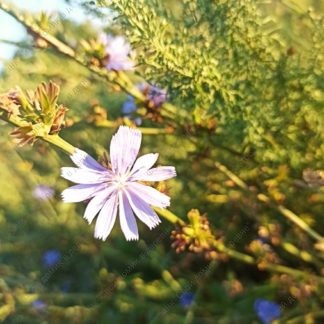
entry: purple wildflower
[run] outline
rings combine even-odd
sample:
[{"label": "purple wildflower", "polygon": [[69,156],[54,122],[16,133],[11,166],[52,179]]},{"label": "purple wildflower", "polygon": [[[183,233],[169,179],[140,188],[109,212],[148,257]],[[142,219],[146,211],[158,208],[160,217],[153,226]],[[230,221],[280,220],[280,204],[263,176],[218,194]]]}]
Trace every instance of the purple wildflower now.
[{"label": "purple wildflower", "polygon": [[130,45],[123,36],[118,36],[114,37],[114,36],[104,34],[99,37],[101,41],[105,47],[106,57],[105,61],[105,65],[108,70],[114,70],[118,71],[123,70],[132,70],[134,67],[134,62],[130,58],[131,49]]},{"label": "purple wildflower", "polygon": [[271,324],[273,320],[280,317],[281,313],[280,306],[276,303],[263,299],[257,299],[254,304],[254,308],[257,314],[257,315],[263,324]]},{"label": "purple wildflower", "polygon": [[159,107],[166,101],[167,97],[167,93],[165,89],[161,89],[157,87],[153,86],[149,86],[148,92],[147,94],[148,100],[152,102],[154,106],[155,107]]},{"label": "purple wildflower", "polygon": [[138,85],[138,89],[145,95],[148,102],[155,108],[159,108],[167,99],[167,91],[158,87],[146,83],[142,83]]},{"label": "purple wildflower", "polygon": [[[146,83],[142,83],[136,86],[146,97],[147,103],[150,108],[158,108],[165,102],[167,98],[167,94],[166,90],[150,85]],[[142,121],[140,117],[135,118],[131,118],[133,113],[136,112],[137,108],[135,98],[132,96],[128,95],[122,106],[121,110],[123,115],[131,119],[133,119],[136,125],[141,125]]]},{"label": "purple wildflower", "polygon": [[43,311],[47,308],[47,304],[44,301],[40,300],[35,300],[32,304],[33,309],[35,309],[37,311]]},{"label": "purple wildflower", "polygon": [[184,292],[180,295],[179,300],[179,301],[182,307],[186,308],[190,307],[193,302],[194,298],[194,294],[190,292]]},{"label": "purple wildflower", "polygon": [[54,266],[60,261],[61,257],[61,252],[57,250],[53,249],[49,249],[51,250],[48,250],[43,254],[42,259],[43,266],[46,268],[50,268]]},{"label": "purple wildflower", "polygon": [[78,202],[91,199],[85,211],[84,217],[90,224],[99,212],[96,223],[94,236],[99,239],[106,240],[114,225],[119,207],[119,218],[121,228],[127,240],[138,240],[138,230],[134,214],[151,229],[157,226],[161,221],[150,205],[163,208],[170,206],[170,198],[164,194],[153,188],[139,183],[143,181],[161,181],[174,177],[176,172],[174,167],[168,166],[152,168],[158,157],[157,153],[146,154],[136,159],[140,148],[142,135],[139,130],[121,126],[113,137],[110,144],[110,159],[111,168],[107,168],[97,162],[84,151],[77,149],[71,158],[78,168],[62,167],[62,177],[78,184],[63,191],[62,196],[64,202]]},{"label": "purple wildflower", "polygon": [[54,189],[46,185],[37,185],[34,189],[32,195],[33,193],[33,197],[39,200],[47,200],[53,197],[54,195]]}]

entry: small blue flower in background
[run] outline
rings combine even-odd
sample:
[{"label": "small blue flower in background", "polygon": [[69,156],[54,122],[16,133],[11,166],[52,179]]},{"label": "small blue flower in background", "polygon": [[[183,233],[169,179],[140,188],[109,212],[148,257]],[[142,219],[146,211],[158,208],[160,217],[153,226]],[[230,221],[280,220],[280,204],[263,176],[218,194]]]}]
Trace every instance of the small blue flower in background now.
[{"label": "small blue flower in background", "polygon": [[134,97],[128,95],[122,106],[122,114],[125,115],[129,115],[133,113],[137,110],[137,106],[136,106]]},{"label": "small blue flower in background", "polygon": [[43,254],[42,259],[43,266],[46,268],[50,268],[54,266],[60,261],[61,257],[61,252],[57,250],[53,249],[49,250],[48,250]]},{"label": "small blue flower in background", "polygon": [[132,120],[133,120],[136,125],[139,126],[142,124],[142,120],[140,117],[132,118],[132,114],[136,111],[138,107],[136,105],[134,97],[128,95],[122,106],[122,109],[121,109],[123,117],[127,117]]},{"label": "small blue flower in background", "polygon": [[[167,94],[166,90],[150,85],[146,83],[142,83],[137,85],[137,87],[146,97],[148,104],[152,108],[158,108],[165,102],[167,98]],[[135,118],[131,118],[131,116],[138,108],[135,101],[134,97],[129,95],[124,102],[121,109],[122,115],[131,119],[133,119],[136,125],[141,125],[142,121],[140,117]]]},{"label": "small blue flower in background", "polygon": [[263,299],[257,299],[254,304],[254,308],[257,314],[257,315],[263,324],[271,324],[273,320],[280,317],[281,313],[280,306],[276,303]]},{"label": "small blue flower in background", "polygon": [[185,292],[181,294],[179,298],[180,305],[185,308],[186,308],[190,307],[194,299],[194,294],[190,292]]},{"label": "small blue flower in background", "polygon": [[33,193],[33,197],[40,200],[46,200],[52,198],[54,195],[54,189],[46,185],[37,185],[34,189],[32,195]]},{"label": "small blue flower in background", "polygon": [[44,311],[46,309],[47,305],[44,301],[40,300],[35,300],[32,304],[33,309],[37,311]]}]

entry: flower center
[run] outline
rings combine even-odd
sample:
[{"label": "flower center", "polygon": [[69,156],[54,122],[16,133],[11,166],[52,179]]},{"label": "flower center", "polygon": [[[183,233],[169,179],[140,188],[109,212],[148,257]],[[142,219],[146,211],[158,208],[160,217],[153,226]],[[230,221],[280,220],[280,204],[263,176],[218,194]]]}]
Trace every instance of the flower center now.
[{"label": "flower center", "polygon": [[117,189],[123,189],[126,185],[128,178],[128,174],[126,173],[124,174],[119,174],[115,176],[113,182]]}]

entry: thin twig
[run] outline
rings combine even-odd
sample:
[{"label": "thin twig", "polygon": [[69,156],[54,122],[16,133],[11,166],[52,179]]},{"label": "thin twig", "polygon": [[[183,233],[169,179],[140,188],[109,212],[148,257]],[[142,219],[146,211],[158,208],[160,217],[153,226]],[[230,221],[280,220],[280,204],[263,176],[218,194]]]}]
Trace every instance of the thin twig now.
[{"label": "thin twig", "polygon": [[[275,204],[268,196],[262,193],[256,195],[258,200],[277,210],[285,217],[291,221],[300,228],[304,231],[311,237],[316,240],[322,242],[324,239],[321,235],[311,228],[297,215],[293,212],[284,206]],[[246,191],[255,195],[249,188],[247,184],[231,171],[225,166],[218,162],[215,163],[216,168],[223,173],[234,182],[237,186]]]}]

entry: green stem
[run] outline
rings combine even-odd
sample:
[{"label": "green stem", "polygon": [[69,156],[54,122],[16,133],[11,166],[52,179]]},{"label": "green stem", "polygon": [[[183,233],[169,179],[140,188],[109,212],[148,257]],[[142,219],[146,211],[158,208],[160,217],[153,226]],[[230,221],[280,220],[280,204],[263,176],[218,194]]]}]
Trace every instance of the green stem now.
[{"label": "green stem", "polygon": [[233,258],[241,261],[248,264],[255,264],[255,259],[251,256],[226,247],[225,245],[215,240],[213,243],[214,247],[220,252],[224,253],[229,256]]},{"label": "green stem", "polygon": [[300,228],[304,231],[311,237],[316,240],[320,242],[324,242],[324,238],[318,233],[314,230],[297,215],[293,212],[284,206],[282,205],[278,205],[272,202],[272,200],[267,196],[263,194],[258,194],[257,196],[258,200],[264,203],[265,203],[271,207],[278,210],[281,214],[291,221]]},{"label": "green stem", "polygon": [[58,135],[49,135],[42,137],[42,139],[49,143],[50,143],[58,147],[70,155],[74,153],[76,148],[69,143],[63,139]]},{"label": "green stem", "polygon": [[177,216],[170,211],[169,210],[157,207],[154,207],[154,210],[161,216],[167,220],[171,223],[174,224],[185,225],[185,222]]},{"label": "green stem", "polygon": [[324,310],[320,311],[311,312],[305,315],[298,316],[290,320],[287,320],[286,323],[289,324],[294,324],[313,323],[317,323],[316,319],[324,318]]},{"label": "green stem", "polygon": [[302,229],[305,231],[312,237],[316,240],[321,241],[323,241],[324,239],[322,236],[310,227],[301,219],[294,213],[285,207],[285,206],[280,205],[275,207],[281,212],[282,216],[283,215],[289,219]]},{"label": "green stem", "polygon": [[322,266],[321,262],[313,255],[309,253],[310,252],[298,248],[294,245],[292,243],[283,241],[280,245],[285,251],[301,259],[306,262],[315,264],[319,266]]},{"label": "green stem", "polygon": [[[264,194],[260,193],[257,195],[257,199],[262,202],[273,208],[278,210],[282,215],[291,221],[300,228],[304,231],[311,237],[316,240],[322,242],[324,239],[321,235],[311,228],[297,215],[293,212],[284,206],[275,204],[269,197]],[[247,184],[236,175],[219,162],[215,163],[216,168],[226,175],[229,178],[238,186],[242,189],[251,194],[255,195],[249,188]]]},{"label": "green stem", "polygon": [[227,177],[233,181],[236,185],[245,190],[248,190],[248,188],[247,184],[243,181],[237,176],[232,172],[225,166],[218,162],[215,162],[215,164],[216,168],[226,175]]}]

